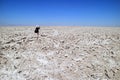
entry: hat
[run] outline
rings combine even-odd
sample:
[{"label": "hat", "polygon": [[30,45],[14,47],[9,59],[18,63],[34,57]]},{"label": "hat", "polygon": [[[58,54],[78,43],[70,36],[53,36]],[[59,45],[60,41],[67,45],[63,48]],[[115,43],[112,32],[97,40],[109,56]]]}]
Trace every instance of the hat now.
[{"label": "hat", "polygon": [[38,25],[36,25],[36,27],[41,27]]}]

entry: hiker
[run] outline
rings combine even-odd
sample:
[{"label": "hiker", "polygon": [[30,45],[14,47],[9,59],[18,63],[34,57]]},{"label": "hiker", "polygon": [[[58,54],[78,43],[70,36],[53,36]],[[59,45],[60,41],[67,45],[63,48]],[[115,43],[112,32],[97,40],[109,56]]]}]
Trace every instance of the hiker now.
[{"label": "hiker", "polygon": [[37,33],[37,40],[39,36],[39,32],[40,26],[38,25],[37,24],[34,32]]}]

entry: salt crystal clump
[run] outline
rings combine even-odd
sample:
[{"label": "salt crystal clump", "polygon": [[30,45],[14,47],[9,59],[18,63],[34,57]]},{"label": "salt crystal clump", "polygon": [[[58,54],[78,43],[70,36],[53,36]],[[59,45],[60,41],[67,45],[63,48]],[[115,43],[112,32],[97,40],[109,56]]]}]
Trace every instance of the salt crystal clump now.
[{"label": "salt crystal clump", "polygon": [[55,36],[59,35],[59,32],[57,30],[53,30],[54,32],[53,31],[53,36]]},{"label": "salt crystal clump", "polygon": [[54,55],[55,52],[54,51],[50,51],[50,53],[49,51],[47,55]]}]

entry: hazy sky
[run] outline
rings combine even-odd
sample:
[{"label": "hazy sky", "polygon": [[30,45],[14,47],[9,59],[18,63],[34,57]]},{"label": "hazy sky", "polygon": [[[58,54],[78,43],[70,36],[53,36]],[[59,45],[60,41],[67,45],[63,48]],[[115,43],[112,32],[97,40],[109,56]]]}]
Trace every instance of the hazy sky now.
[{"label": "hazy sky", "polygon": [[120,26],[120,0],[0,0],[0,25],[33,25],[40,24],[38,25],[61,26]]}]

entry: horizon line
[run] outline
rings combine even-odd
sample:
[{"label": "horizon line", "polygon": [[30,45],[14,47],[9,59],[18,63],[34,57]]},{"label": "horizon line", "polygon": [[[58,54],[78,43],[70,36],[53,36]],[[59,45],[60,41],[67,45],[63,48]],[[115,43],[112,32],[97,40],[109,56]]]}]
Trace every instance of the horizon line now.
[{"label": "horizon line", "polygon": [[[95,25],[40,25],[38,26],[45,27],[120,27],[118,24],[118,26],[114,26],[110,25],[112,26],[107,26]],[[37,25],[35,25],[0,25],[0,27],[33,27]]]}]

